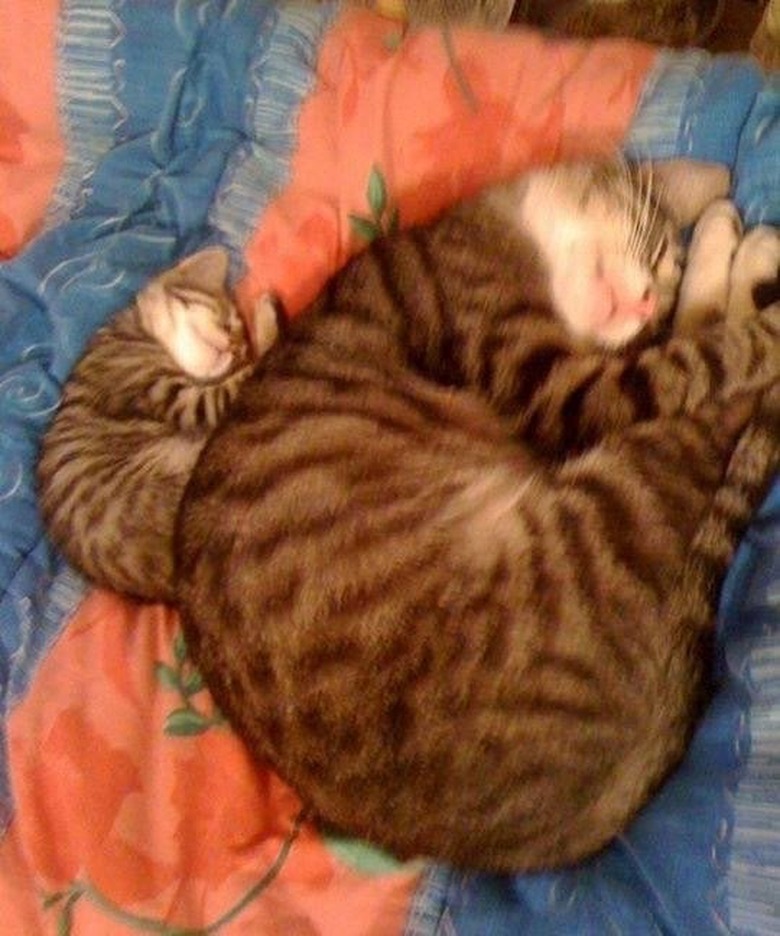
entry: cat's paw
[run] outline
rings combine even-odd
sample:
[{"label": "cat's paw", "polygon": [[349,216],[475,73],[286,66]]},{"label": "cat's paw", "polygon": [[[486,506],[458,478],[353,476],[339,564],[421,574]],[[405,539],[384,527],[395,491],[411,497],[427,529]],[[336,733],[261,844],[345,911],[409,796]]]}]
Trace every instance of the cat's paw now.
[{"label": "cat's paw", "polygon": [[[763,225],[752,229],[742,240],[733,261],[728,306],[728,316],[735,321],[751,318],[759,314],[760,309],[776,299],[780,275],[780,230]],[[767,293],[767,297],[762,299],[762,292]]]},{"label": "cat's paw", "polygon": [[729,300],[732,262],[742,238],[742,227],[739,215],[733,203],[727,200],[717,200],[707,208],[696,225],[688,252],[687,264],[681,283],[675,322],[678,331],[691,333],[712,318],[721,317],[726,314]]},{"label": "cat's paw", "polygon": [[261,359],[276,342],[280,336],[284,313],[281,302],[275,294],[267,292],[260,295],[252,311],[251,325],[250,329],[254,355],[257,360]]}]

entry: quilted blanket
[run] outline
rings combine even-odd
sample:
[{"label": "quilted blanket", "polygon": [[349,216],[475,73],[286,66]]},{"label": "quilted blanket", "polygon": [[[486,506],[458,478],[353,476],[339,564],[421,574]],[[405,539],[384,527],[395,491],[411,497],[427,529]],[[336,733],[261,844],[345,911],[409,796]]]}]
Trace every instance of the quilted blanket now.
[{"label": "quilted blanket", "polygon": [[329,837],[302,820],[299,799],[265,765],[253,763],[221,717],[189,661],[174,608],[139,604],[88,586],[47,543],[37,512],[34,479],[37,448],[65,380],[91,333],[158,271],[204,244],[220,242],[231,250],[233,280],[244,309],[265,288],[277,289],[291,310],[299,311],[348,256],[389,226],[425,220],[456,199],[532,164],[617,151],[643,157],[695,156],[731,166],[735,197],[748,223],[780,221],[780,75],[764,75],[747,59],[667,52],[624,42],[564,43],[527,31],[408,29],[399,21],[335,4],[272,3],[261,0],[0,0],[0,594],[0,928],[4,934],[330,934],[334,936],[537,933],[777,933],[780,929],[780,484],[775,486],[740,550],[724,591],[718,643],[718,692],[680,769],[621,839],[590,862],[562,873],[515,877],[466,874],[420,862],[404,865],[362,843]]}]

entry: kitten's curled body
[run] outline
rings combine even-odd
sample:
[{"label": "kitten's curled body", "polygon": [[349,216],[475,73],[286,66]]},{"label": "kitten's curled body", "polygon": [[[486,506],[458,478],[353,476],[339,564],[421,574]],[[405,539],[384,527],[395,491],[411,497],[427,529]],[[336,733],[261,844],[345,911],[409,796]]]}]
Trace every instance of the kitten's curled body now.
[{"label": "kitten's curled body", "polygon": [[44,439],[38,470],[40,506],[51,537],[75,566],[97,583],[147,600],[174,600],[172,533],[180,498],[201,449],[252,368],[250,342],[224,286],[228,256],[221,248],[209,248],[187,259],[149,284],[131,305],[98,330],[65,386],[59,410]]},{"label": "kitten's curled body", "polygon": [[[527,188],[517,187],[455,210],[437,223],[378,242],[344,270],[242,387],[228,417],[208,442],[185,493],[177,529],[177,597],[190,650],[220,705],[256,754],[270,759],[323,819],[406,855],[425,854],[467,866],[511,870],[559,866],[589,855],[618,833],[681,756],[701,702],[716,583],[780,457],[778,393],[760,395],[777,378],[780,306],[760,315],[722,309],[682,316],[674,335],[644,347],[636,336],[647,319],[648,286],[638,265],[605,286],[630,312],[615,314],[614,302],[551,308],[561,288],[534,227]],[[579,206],[599,172],[571,169],[556,184]],[[665,229],[656,225],[644,248],[648,267],[669,263]],[[765,446],[745,478],[744,425]],[[613,257],[600,247],[588,275],[601,280]],[[563,277],[577,296],[573,271]]]}]

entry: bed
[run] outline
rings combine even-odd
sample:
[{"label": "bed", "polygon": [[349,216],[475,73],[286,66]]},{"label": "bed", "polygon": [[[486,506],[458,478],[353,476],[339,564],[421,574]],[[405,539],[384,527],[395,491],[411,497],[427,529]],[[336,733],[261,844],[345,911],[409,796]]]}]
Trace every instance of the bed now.
[{"label": "bed", "polygon": [[244,310],[267,287],[277,290],[292,313],[302,309],[331,273],[370,238],[393,225],[420,222],[478,187],[536,163],[621,151],[637,158],[691,156],[729,165],[736,199],[748,223],[780,223],[780,74],[765,74],[746,58],[666,51],[619,41],[561,42],[524,30],[407,29],[401,21],[338,5],[222,0],[0,0],[0,625],[0,928],[4,934],[332,934],[336,936],[452,936],[456,934],[704,934],[780,932],[780,482],[775,485],[744,540],[723,591],[718,632],[717,693],[680,768],[621,838],[594,859],[564,872],[513,877],[470,873],[421,861],[403,864],[361,842],[327,836],[303,819],[299,799],[266,766],[252,763],[189,663],[174,608],[139,604],[88,585],[48,545],[37,514],[33,468],[40,437],[57,404],[61,386],[91,333],[153,274],[206,243],[223,243],[231,251],[233,280]]}]

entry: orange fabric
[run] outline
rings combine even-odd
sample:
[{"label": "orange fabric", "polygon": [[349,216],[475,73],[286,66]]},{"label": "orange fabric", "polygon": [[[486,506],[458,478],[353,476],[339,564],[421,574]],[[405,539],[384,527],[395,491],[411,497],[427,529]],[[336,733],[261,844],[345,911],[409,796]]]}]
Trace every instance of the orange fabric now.
[{"label": "orange fabric", "polygon": [[[175,613],[162,607],[136,604],[105,592],[93,592],[44,661],[29,693],[10,718],[9,744],[17,811],[13,826],[0,847],[5,887],[28,878],[21,899],[0,900],[5,912],[12,906],[18,919],[4,921],[3,933],[54,932],[71,894],[74,932],[87,936],[123,933],[143,918],[181,928],[207,926],[238,910],[236,918],[219,929],[220,934],[332,934],[336,936],[362,936],[374,932],[401,932],[415,876],[410,870],[369,879],[337,863],[311,828],[303,827],[272,887],[240,906],[276,859],[301,807],[295,795],[269,770],[253,765],[239,740],[222,724],[190,737],[165,735],[166,718],[183,703],[174,690],[160,689],[159,665],[173,666],[178,619]],[[214,711],[206,691],[197,691],[189,701],[209,717]],[[29,875],[40,892],[39,906],[29,896]]]},{"label": "orange fabric", "polygon": [[59,124],[55,83],[57,24],[60,0],[36,0],[32,3],[20,3],[16,0],[0,0],[0,150],[0,191],[3,197],[0,206],[0,258],[12,256],[39,228],[64,161],[64,145]]},{"label": "orange fabric", "polygon": [[403,25],[356,8],[343,14],[326,37],[320,58],[317,85],[304,103],[299,120],[299,145],[293,159],[289,183],[265,212],[244,254],[250,270],[238,289],[246,307],[263,291],[274,288],[292,314],[312,300],[326,278],[358,247],[348,216],[366,213],[366,184],[373,167],[379,167],[405,226],[430,218],[449,204],[533,164],[613,152],[626,133],[643,81],[656,53],[648,47],[621,41],[594,44],[553,42],[525,29],[503,34],[474,30],[453,30],[449,52],[446,34],[437,28],[405,32]]}]

